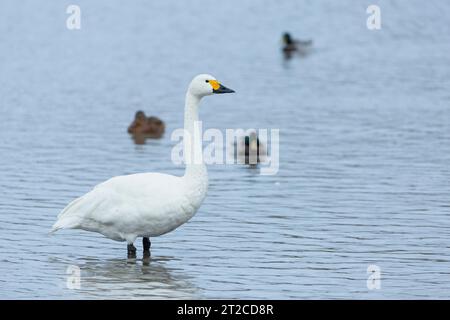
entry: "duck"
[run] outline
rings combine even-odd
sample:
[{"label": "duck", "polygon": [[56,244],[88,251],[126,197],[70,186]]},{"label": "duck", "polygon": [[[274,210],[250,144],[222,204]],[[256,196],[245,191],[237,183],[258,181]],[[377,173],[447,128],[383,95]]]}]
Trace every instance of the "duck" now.
[{"label": "duck", "polygon": [[143,136],[147,138],[151,138],[158,139],[162,137],[165,131],[165,125],[163,121],[157,117],[153,116],[147,117],[143,111],[140,110],[135,113],[135,117],[133,121],[128,128],[127,132],[135,136]]},{"label": "duck", "polygon": [[246,135],[241,139],[237,148],[237,155],[240,161],[251,166],[255,166],[259,163],[264,161],[265,157],[266,151],[265,145],[261,142],[256,132],[251,130],[250,134]]},{"label": "duck", "polygon": [[301,55],[306,55],[314,42],[311,40],[302,40],[294,39],[289,32],[285,32],[282,37],[282,39],[283,45],[282,50],[285,55],[286,58],[290,58],[294,53],[298,53]]},{"label": "duck", "polygon": [[151,172],[117,176],[99,184],[87,193],[69,203],[60,213],[50,232],[52,234],[61,229],[79,229],[99,233],[110,239],[127,243],[127,258],[136,258],[136,248],[133,243],[138,237],[142,237],[143,249],[143,257],[149,257],[151,244],[150,239],[170,232],[187,222],[194,216],[205,198],[208,188],[208,176],[207,169],[202,157],[201,140],[201,135],[197,133],[199,125],[199,109],[201,100],[207,96],[235,92],[220,83],[217,79],[208,74],[200,74],[193,78],[188,87],[185,98],[184,115],[184,133],[183,147],[185,158],[185,169],[183,177],[160,173]]}]

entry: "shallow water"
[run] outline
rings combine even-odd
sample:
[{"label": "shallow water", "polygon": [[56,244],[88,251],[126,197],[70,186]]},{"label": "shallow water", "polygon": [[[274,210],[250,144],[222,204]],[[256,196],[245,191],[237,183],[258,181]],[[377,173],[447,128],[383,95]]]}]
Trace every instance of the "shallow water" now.
[{"label": "shallow water", "polygon": [[[118,1],[77,1],[82,10],[82,30],[70,31],[65,28],[66,5],[47,1],[24,1],[19,7],[14,0],[0,1],[0,298],[356,298],[450,298],[450,95],[449,91],[450,61],[450,3],[443,1],[339,1],[265,1],[258,5],[236,1],[209,2],[201,1],[136,1],[126,5]],[[206,99],[200,114],[206,128],[280,128],[280,168],[277,175],[261,176],[258,170],[240,166],[209,166],[210,192],[194,219],[173,232],[152,240],[152,261],[126,261],[126,245],[89,232],[69,230],[50,236],[46,235],[60,210],[70,201],[111,176],[146,171],[158,171],[181,175],[184,167],[172,164],[170,132],[182,125],[184,91],[192,76],[203,71],[213,74],[238,93]],[[136,146],[125,131],[138,108],[166,120],[167,132],[163,139]],[[284,62],[279,50],[280,34],[289,29],[295,36],[314,39],[314,50],[309,56]],[[366,6],[379,3],[382,11],[382,30],[366,30]],[[374,264],[381,268],[381,289],[367,289],[367,266]],[[80,289],[68,289],[66,272],[71,265],[81,269]]]}]

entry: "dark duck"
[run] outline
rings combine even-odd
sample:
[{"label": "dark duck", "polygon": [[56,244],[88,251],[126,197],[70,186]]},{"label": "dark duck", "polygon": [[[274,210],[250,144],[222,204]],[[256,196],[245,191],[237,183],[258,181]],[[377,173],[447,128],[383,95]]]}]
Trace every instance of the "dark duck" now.
[{"label": "dark duck", "polygon": [[259,163],[264,161],[266,153],[266,149],[264,145],[260,140],[256,132],[252,132],[248,135],[245,135],[237,147],[237,155],[239,160],[245,164],[252,165],[250,166],[255,166]]},{"label": "dark duck", "polygon": [[164,122],[160,119],[154,116],[147,117],[143,111],[136,111],[135,117],[133,121],[128,128],[128,133],[132,134],[135,139],[136,143],[144,143],[146,138],[158,139],[161,138],[165,131],[165,126]]},{"label": "dark duck", "polygon": [[282,50],[286,58],[290,58],[295,53],[302,55],[306,55],[310,49],[312,45],[312,40],[302,40],[294,39],[289,32],[285,32],[282,37],[282,39],[283,45]]}]

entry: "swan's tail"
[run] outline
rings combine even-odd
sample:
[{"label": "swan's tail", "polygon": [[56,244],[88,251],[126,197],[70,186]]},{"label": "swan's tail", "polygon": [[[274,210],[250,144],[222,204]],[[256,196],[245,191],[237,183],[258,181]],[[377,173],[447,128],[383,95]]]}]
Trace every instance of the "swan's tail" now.
[{"label": "swan's tail", "polygon": [[79,217],[74,216],[74,217],[61,218],[56,221],[49,232],[50,235],[54,234],[57,231],[61,229],[69,229],[78,227],[79,225],[80,220]]},{"label": "swan's tail", "polygon": [[63,211],[58,215],[57,220],[52,227],[48,234],[51,235],[57,231],[61,229],[66,229],[75,228],[79,226],[81,218],[78,214],[76,214],[81,207],[82,201],[84,197],[79,197],[67,205],[67,207],[63,209]]}]

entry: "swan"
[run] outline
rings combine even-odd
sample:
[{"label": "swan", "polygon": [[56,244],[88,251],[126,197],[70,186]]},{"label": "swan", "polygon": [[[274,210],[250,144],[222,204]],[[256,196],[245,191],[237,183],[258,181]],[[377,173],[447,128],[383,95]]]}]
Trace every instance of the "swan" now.
[{"label": "swan", "polygon": [[91,191],[68,204],[59,215],[50,232],[53,233],[61,229],[79,229],[100,233],[113,240],[127,242],[128,258],[136,258],[136,249],[133,244],[137,237],[143,237],[144,258],[150,256],[150,237],[160,236],[175,229],[192,218],[205,198],[208,187],[208,179],[207,170],[202,158],[201,137],[195,133],[198,120],[198,111],[201,99],[206,96],[214,94],[233,93],[234,91],[224,86],[212,76],[207,74],[202,74],[193,78],[188,88],[185,99],[184,120],[184,129],[188,137],[195,137],[191,139],[184,138],[184,153],[186,160],[186,166],[184,175],[180,177],[161,173],[141,173],[114,177],[94,187]]},{"label": "swan", "polygon": [[164,122],[160,119],[154,116],[147,117],[143,111],[136,111],[135,118],[128,128],[127,132],[135,136],[142,136],[145,138],[152,138],[156,139],[161,138],[165,130],[165,126]]}]

